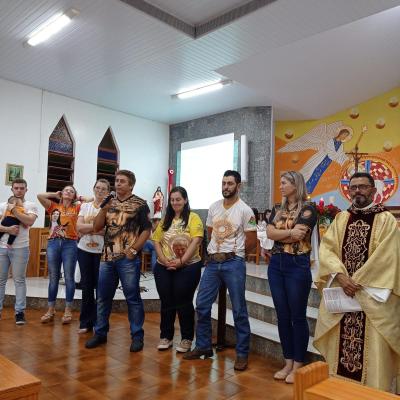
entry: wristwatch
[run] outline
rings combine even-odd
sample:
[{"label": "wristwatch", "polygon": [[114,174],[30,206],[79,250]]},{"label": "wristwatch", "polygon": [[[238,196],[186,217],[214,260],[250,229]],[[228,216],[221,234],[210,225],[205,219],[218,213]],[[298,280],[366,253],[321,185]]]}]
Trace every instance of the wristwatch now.
[{"label": "wristwatch", "polygon": [[129,248],[128,251],[129,252],[131,257],[133,258],[137,255],[138,251],[137,250],[133,248]]}]

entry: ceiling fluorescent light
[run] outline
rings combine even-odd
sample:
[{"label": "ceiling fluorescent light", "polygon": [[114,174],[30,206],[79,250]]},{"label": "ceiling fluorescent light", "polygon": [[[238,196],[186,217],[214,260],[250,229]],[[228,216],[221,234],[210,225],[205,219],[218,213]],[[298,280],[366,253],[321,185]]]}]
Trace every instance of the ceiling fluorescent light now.
[{"label": "ceiling fluorescent light", "polygon": [[79,14],[78,10],[72,8],[66,12],[62,14],[57,14],[52,17],[31,34],[29,39],[25,42],[31,46],[35,46],[47,40],[58,32],[71,22],[71,19]]},{"label": "ceiling fluorescent light", "polygon": [[224,80],[226,81],[221,81],[216,83],[201,87],[185,91],[171,96],[174,99],[184,99],[203,94],[218,90],[224,87],[225,86],[233,83],[232,80]]}]

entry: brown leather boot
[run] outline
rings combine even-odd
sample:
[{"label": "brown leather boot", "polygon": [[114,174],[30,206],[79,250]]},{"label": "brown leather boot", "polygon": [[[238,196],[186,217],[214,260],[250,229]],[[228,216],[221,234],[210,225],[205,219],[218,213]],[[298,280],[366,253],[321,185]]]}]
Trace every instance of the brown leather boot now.
[{"label": "brown leather boot", "polygon": [[248,358],[246,357],[237,357],[235,361],[234,368],[235,370],[239,371],[243,371],[247,369],[248,365]]}]

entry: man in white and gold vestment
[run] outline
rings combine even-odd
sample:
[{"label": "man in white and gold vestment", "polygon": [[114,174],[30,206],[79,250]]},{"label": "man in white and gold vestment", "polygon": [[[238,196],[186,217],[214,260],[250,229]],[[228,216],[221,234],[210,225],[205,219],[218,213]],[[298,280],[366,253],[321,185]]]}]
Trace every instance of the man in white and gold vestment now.
[{"label": "man in white and gold vestment", "polygon": [[358,301],[360,311],[353,312],[331,313],[327,311],[324,300],[321,301],[315,335],[314,345],[321,353],[329,364],[330,374],[383,390],[391,390],[395,378],[399,376],[400,360],[400,232],[395,218],[384,206],[373,202],[376,191],[373,178],[368,173],[358,172],[351,177],[349,187],[352,204],[349,209],[338,214],[321,241],[319,256],[320,260],[320,268],[316,284],[320,290],[326,287],[342,287],[345,294]]}]

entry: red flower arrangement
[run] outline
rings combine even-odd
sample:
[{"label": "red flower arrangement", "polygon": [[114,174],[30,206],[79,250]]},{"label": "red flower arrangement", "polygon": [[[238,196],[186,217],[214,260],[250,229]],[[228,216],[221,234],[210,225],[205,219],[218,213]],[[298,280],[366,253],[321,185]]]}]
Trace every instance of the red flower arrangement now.
[{"label": "red flower arrangement", "polygon": [[327,205],[327,206],[321,204],[317,204],[316,207],[317,211],[318,223],[320,225],[330,225],[334,219],[335,217],[341,210],[337,207],[332,204]]}]

